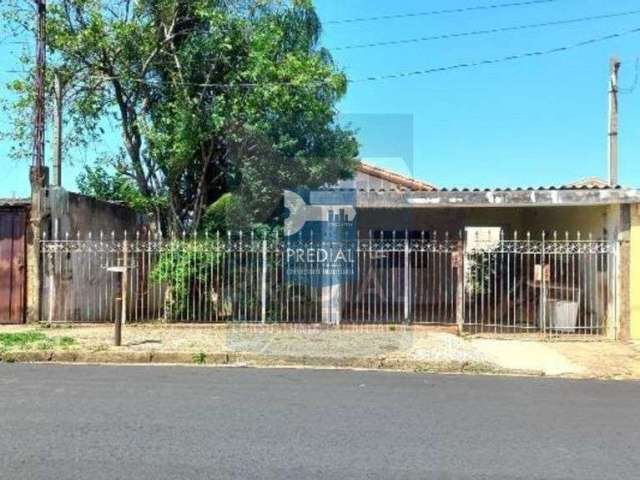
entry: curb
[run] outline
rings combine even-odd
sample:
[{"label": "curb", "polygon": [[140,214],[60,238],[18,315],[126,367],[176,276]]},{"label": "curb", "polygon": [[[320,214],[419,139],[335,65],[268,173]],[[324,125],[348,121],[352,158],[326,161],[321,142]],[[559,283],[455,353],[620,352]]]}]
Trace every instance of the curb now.
[{"label": "curb", "polygon": [[477,364],[466,362],[433,362],[381,357],[337,357],[284,355],[274,356],[249,353],[232,353],[144,352],[116,351],[88,352],[66,350],[68,351],[13,351],[0,354],[0,362],[9,363],[69,363],[92,364],[169,364],[250,367],[280,367],[372,370],[425,373],[473,374],[528,376],[544,376],[544,371],[520,370],[510,370],[501,368],[491,364]]}]

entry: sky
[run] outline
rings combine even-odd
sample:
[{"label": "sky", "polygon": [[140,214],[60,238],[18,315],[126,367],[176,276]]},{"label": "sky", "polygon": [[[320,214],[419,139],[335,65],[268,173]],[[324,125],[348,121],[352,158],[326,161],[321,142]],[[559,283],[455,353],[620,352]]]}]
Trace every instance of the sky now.
[{"label": "sky", "polygon": [[[558,185],[588,176],[607,177],[607,101],[609,58],[615,54],[621,59],[620,86],[624,93],[620,97],[620,184],[640,188],[640,89],[637,64],[640,53],[640,32],[558,53],[486,65],[401,78],[360,81],[365,78],[385,76],[494,59],[563,47],[640,27],[640,12],[632,15],[498,33],[348,50],[346,46],[544,23],[639,10],[639,0],[556,0],[537,4],[432,15],[413,15],[422,12],[510,3],[517,0],[315,0],[323,26],[322,44],[331,51],[335,62],[352,79],[347,96],[339,103],[340,119],[357,130],[361,157],[369,162],[396,170],[443,187],[504,187]],[[5,162],[0,179],[0,196],[25,196],[28,192],[28,166],[6,159],[8,144],[0,139],[0,157]],[[75,153],[64,167],[64,186],[73,190],[80,165],[118,147],[119,138],[116,132],[105,135],[103,143]],[[15,77],[16,57],[21,48],[0,35],[0,98],[7,98],[6,82]],[[338,22],[355,18],[405,15],[401,17],[355,22]]]}]

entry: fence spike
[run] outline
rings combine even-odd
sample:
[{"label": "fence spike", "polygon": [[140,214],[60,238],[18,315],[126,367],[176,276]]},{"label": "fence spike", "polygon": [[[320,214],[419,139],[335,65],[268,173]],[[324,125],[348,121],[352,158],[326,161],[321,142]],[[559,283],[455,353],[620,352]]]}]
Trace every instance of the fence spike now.
[{"label": "fence spike", "polygon": [[592,239],[593,235],[591,231],[590,231],[588,235],[588,238],[591,243]]},{"label": "fence spike", "polygon": [[43,230],[42,233],[42,241],[46,241],[47,235],[46,230]]},{"label": "fence spike", "polygon": [[89,241],[92,241],[92,231],[90,231],[89,230],[88,235],[87,237]]},{"label": "fence spike", "polygon": [[69,231],[65,232],[65,240],[68,241],[69,239],[69,232],[67,232]]},{"label": "fence spike", "polygon": [[517,241],[518,239],[518,230],[516,230],[518,229],[514,230],[513,235],[514,241]]},{"label": "fence spike", "polygon": [[111,238],[113,242],[115,239],[115,232],[113,229],[111,232]]},{"label": "fence spike", "polygon": [[557,241],[557,230],[554,230],[553,235],[554,242],[555,241]]},{"label": "fence spike", "polygon": [[569,236],[569,231],[565,231],[565,240],[568,241],[569,241],[570,235]]},{"label": "fence spike", "polygon": [[580,241],[581,239],[581,233],[578,229],[577,234],[577,240]]},{"label": "fence spike", "polygon": [[529,231],[527,231],[526,236],[528,242],[530,242],[531,238],[531,232]]}]

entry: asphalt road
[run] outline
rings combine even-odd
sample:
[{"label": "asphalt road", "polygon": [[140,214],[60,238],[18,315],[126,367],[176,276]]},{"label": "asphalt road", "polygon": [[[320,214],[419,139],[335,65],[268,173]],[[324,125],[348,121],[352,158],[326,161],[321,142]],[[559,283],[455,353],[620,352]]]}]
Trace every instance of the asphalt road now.
[{"label": "asphalt road", "polygon": [[217,369],[204,367],[127,367],[0,364],[0,479],[155,479],[431,479],[640,479],[640,383],[356,372],[292,370]]}]

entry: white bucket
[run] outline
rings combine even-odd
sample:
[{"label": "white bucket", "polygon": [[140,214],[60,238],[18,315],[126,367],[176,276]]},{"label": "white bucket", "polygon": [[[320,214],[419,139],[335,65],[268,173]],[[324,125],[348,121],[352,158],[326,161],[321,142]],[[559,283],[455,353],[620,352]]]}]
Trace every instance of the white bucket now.
[{"label": "white bucket", "polygon": [[549,328],[553,330],[567,332],[574,332],[576,328],[577,322],[579,303],[574,301],[549,300],[547,304],[547,314],[549,322]]}]

